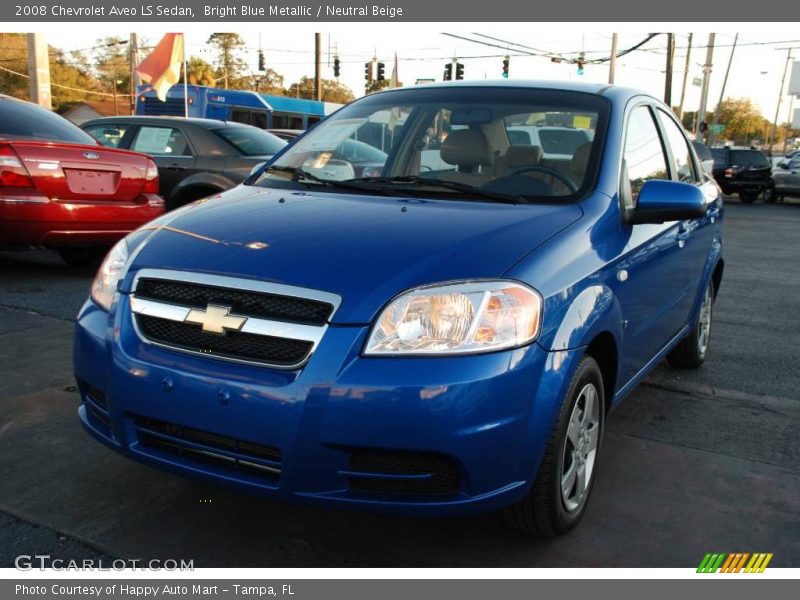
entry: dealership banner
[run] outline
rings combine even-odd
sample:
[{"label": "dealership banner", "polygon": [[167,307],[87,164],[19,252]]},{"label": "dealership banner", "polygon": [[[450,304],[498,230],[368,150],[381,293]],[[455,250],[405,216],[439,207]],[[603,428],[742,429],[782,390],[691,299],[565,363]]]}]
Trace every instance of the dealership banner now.
[{"label": "dealership banner", "polygon": [[779,0],[761,0],[755,9],[753,3],[740,0],[716,0],[700,3],[689,0],[671,0],[667,2],[642,2],[638,0],[617,0],[612,4],[590,0],[573,0],[569,2],[521,2],[517,0],[494,0],[490,3],[474,0],[461,0],[457,2],[432,2],[425,0],[381,0],[375,3],[343,0],[309,1],[242,0],[237,2],[209,2],[205,0],[169,0],[163,3],[149,3],[145,0],[40,0],[16,2],[0,3],[0,20],[19,23],[28,22],[34,23],[71,21],[140,22],[210,22],[220,24],[227,22],[346,22],[361,21],[384,22],[513,22],[517,21],[608,22],[664,21],[669,22],[747,22],[794,21],[800,14],[800,5]]},{"label": "dealership banner", "polygon": [[609,579],[547,580],[514,579],[498,580],[389,580],[350,580],[346,579],[288,580],[273,579],[233,580],[102,579],[78,580],[69,578],[62,580],[46,579],[0,580],[0,598],[20,600],[83,600],[95,598],[105,600],[173,599],[178,600],[247,600],[264,599],[297,600],[406,600],[441,600],[445,598],[464,600],[512,599],[554,597],[581,598],[603,598],[605,593],[623,594],[624,598],[646,598],[650,600],[672,600],[676,598],[724,597],[728,600],[749,600],[754,597],[790,597],[790,592],[796,592],[796,582],[790,580],[751,578],[746,580],[728,578],[702,581],[681,579],[667,580],[613,580]]}]

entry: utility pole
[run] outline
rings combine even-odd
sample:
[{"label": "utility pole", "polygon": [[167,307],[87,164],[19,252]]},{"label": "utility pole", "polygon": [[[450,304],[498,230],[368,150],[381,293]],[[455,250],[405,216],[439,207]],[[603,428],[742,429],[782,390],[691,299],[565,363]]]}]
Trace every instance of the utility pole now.
[{"label": "utility pole", "polygon": [[52,109],[52,102],[50,80],[50,73],[48,48],[44,34],[38,33],[28,33],[27,37],[31,101],[50,110]]},{"label": "utility pole", "polygon": [[116,57],[114,57],[111,64],[112,74],[112,88],[113,98],[114,112],[115,116],[119,115],[118,103],[117,88],[117,77],[116,62],[115,64]]},{"label": "utility pole", "polygon": [[608,84],[614,84],[616,67],[617,58],[618,36],[617,32],[612,34],[611,57],[609,65],[609,69]]},{"label": "utility pole", "polygon": [[787,48],[787,57],[784,70],[781,81],[778,98],[777,106],[775,116],[767,142],[767,147],[769,155],[772,155],[771,145],[776,133],[777,125],[783,94],[785,81],[788,67],[792,60],[792,52],[793,48]]},{"label": "utility pole", "polygon": [[130,82],[130,102],[131,114],[135,114],[135,109],[138,87],[141,83],[140,76],[137,70],[139,65],[138,44],[137,33],[131,33],[129,37],[129,49],[130,71],[131,75]]},{"label": "utility pole", "polygon": [[675,33],[667,33],[667,51],[665,77],[665,84],[664,101],[670,109],[672,106],[672,91],[673,69],[675,45]]},{"label": "utility pole", "polygon": [[701,89],[701,95],[700,104],[697,115],[695,127],[695,135],[699,140],[702,136],[701,125],[705,120],[709,89],[710,77],[713,66],[713,54],[715,39],[715,33],[710,33],[708,39],[706,59],[703,69],[703,81]]},{"label": "utility pole", "polygon": [[737,43],[739,34],[737,33],[735,36],[732,47],[721,90],[719,100],[713,116],[711,130],[709,134],[709,146],[714,138],[715,134],[713,130],[715,125],[718,123],[719,109],[723,101],[726,88]]},{"label": "utility pole", "polygon": [[319,101],[322,99],[321,88],[321,33],[315,33],[315,65],[314,88],[314,99]]},{"label": "utility pole", "polygon": [[687,83],[690,67],[690,62],[693,38],[693,34],[689,32],[686,58],[684,67],[684,71],[679,109],[679,118],[682,123],[684,112],[684,105]]}]

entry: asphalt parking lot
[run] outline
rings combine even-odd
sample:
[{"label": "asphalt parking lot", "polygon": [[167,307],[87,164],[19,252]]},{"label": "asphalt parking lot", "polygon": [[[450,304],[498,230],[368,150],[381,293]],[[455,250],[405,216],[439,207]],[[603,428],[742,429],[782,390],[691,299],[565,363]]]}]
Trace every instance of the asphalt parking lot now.
[{"label": "asphalt parking lot", "polygon": [[800,205],[741,205],[734,201],[726,205],[726,270],[715,311],[709,361],[697,372],[676,371],[662,365],[609,418],[594,494],[581,527],[561,539],[540,541],[508,529],[499,515],[441,520],[385,517],[280,504],[170,476],[119,457],[83,433],[76,415],[78,400],[71,374],[71,321],[86,296],[93,270],[66,267],[48,252],[0,253],[0,567],[12,566],[18,554],[47,554],[65,557],[194,558],[195,566],[500,567],[566,566],[695,567],[706,552],[774,552],[772,566],[800,567],[800,338]]}]

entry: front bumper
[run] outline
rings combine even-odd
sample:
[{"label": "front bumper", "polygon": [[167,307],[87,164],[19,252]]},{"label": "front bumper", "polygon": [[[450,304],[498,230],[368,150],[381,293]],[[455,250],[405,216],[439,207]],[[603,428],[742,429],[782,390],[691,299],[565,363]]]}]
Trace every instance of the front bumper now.
[{"label": "front bumper", "polygon": [[[442,358],[366,358],[359,355],[369,328],[358,326],[330,326],[310,361],[297,371],[282,371],[189,355],[143,343],[134,332],[125,295],[108,314],[89,301],[79,315],[75,338],[75,370],[82,396],[80,418],[87,431],[114,450],[149,465],[277,498],[341,507],[421,515],[454,515],[495,510],[526,495],[548,441],[579,350],[550,353],[535,344],[525,348],[482,355]],[[439,467],[449,469],[446,487],[438,485]],[[158,422],[155,447],[148,423]],[[238,468],[256,462],[262,470]],[[256,443],[262,454],[246,451]]]}]

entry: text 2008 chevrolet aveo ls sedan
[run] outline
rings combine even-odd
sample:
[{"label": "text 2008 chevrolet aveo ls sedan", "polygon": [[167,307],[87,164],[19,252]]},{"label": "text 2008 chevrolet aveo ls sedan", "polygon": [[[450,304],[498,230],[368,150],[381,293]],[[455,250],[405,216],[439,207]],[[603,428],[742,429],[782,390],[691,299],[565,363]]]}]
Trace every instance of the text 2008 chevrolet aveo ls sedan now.
[{"label": "text 2008 chevrolet aveo ls sedan", "polygon": [[[663,358],[680,367],[699,367],[707,353],[713,302],[722,277],[721,198],[716,184],[706,178],[675,116],[659,100],[632,90],[570,83],[462,83],[378,92],[346,106],[313,129],[239,187],[169,214],[134,232],[109,253],[80,312],[75,339],[75,370],[82,396],[79,416],[88,432],[120,453],[147,464],[287,500],[418,515],[456,515],[504,508],[513,525],[541,536],[564,533],[580,521],[595,480],[606,414]],[[386,153],[386,162],[360,174],[334,151],[347,138],[367,143]]]}]

